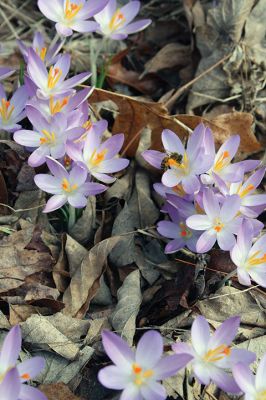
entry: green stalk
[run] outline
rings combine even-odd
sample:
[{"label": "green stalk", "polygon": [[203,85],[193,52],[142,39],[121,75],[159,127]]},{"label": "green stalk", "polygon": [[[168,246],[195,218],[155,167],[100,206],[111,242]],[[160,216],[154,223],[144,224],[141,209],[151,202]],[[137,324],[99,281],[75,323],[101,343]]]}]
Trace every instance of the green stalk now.
[{"label": "green stalk", "polygon": [[70,205],[69,204],[68,212],[69,210],[68,223],[68,232],[72,229],[75,224],[76,220],[76,209]]}]

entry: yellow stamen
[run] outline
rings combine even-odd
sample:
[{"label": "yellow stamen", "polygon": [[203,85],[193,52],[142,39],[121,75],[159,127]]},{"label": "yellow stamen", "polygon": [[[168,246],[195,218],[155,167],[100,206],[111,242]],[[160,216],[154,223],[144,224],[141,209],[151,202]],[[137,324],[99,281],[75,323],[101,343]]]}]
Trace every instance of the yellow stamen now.
[{"label": "yellow stamen", "polygon": [[56,133],[52,132],[51,133],[46,130],[42,130],[42,135],[43,133],[44,137],[40,138],[40,144],[51,144],[55,143],[56,139],[55,134]]},{"label": "yellow stamen", "polygon": [[66,1],[65,12],[65,18],[69,20],[71,20],[76,16],[83,6],[83,4],[78,5],[74,3],[71,3],[70,0],[68,0]]},{"label": "yellow stamen", "polygon": [[223,229],[224,225],[219,218],[216,218],[215,221],[213,229],[218,233]]},{"label": "yellow stamen", "polygon": [[140,386],[145,383],[145,381],[154,375],[154,371],[153,370],[149,370],[143,371],[143,368],[137,364],[135,363],[133,364],[132,365],[132,369],[135,376],[134,383],[138,386]]},{"label": "yellow stamen", "polygon": [[92,154],[90,161],[90,163],[94,165],[95,166],[96,166],[102,162],[102,160],[103,162],[108,151],[109,150],[105,149],[100,152],[98,154],[95,149],[94,152]]},{"label": "yellow stamen", "polygon": [[124,15],[119,8],[113,15],[109,24],[109,27],[111,31],[114,31],[118,29],[122,26],[123,26],[126,20],[125,16]]},{"label": "yellow stamen", "polygon": [[254,185],[251,184],[246,187],[246,188],[239,192],[239,196],[242,198],[249,194],[249,193],[255,189]]},{"label": "yellow stamen", "polygon": [[14,110],[14,105],[10,106],[10,101],[8,101],[3,98],[1,100],[0,112],[0,116],[1,116],[3,121],[6,122],[9,120]]},{"label": "yellow stamen", "polygon": [[70,185],[69,180],[68,182],[67,178],[63,178],[61,185],[62,188],[65,192],[70,193],[77,189],[79,187],[76,184],[72,185]]},{"label": "yellow stamen", "polygon": [[62,70],[58,68],[54,68],[52,65],[49,70],[48,77],[48,82],[47,84],[49,89],[51,89],[55,87],[59,80],[62,74]]},{"label": "yellow stamen", "polygon": [[47,48],[45,47],[43,47],[40,51],[39,48],[36,48],[35,50],[38,55],[39,55],[43,62],[45,58],[47,53]]},{"label": "yellow stamen", "polygon": [[264,391],[259,392],[256,397],[256,400],[266,400],[266,390],[262,390]]},{"label": "yellow stamen", "polygon": [[175,186],[171,189],[176,193],[181,197],[183,197],[187,194],[186,193],[183,188],[181,184],[179,184]]},{"label": "yellow stamen", "polygon": [[54,101],[54,97],[52,96],[51,95],[49,103],[50,113],[53,115],[62,111],[63,108],[67,105],[69,101],[69,97],[65,97],[62,101],[58,100],[55,102]]},{"label": "yellow stamen", "polygon": [[87,130],[91,129],[93,125],[91,121],[92,120],[89,120],[85,122],[82,127]]},{"label": "yellow stamen", "polygon": [[205,355],[204,357],[204,361],[209,362],[214,362],[218,361],[231,354],[231,348],[223,344],[216,348],[208,351]]},{"label": "yellow stamen", "polygon": [[227,165],[228,165],[230,161],[229,162],[229,157],[230,155],[228,151],[224,151],[216,162],[214,166],[214,170],[216,171],[220,171],[222,169]]},{"label": "yellow stamen", "polygon": [[252,255],[248,258],[247,263],[248,267],[250,267],[258,265],[265,263],[266,263],[266,252],[262,257],[258,257],[259,253],[260,255],[260,250],[258,250]]}]

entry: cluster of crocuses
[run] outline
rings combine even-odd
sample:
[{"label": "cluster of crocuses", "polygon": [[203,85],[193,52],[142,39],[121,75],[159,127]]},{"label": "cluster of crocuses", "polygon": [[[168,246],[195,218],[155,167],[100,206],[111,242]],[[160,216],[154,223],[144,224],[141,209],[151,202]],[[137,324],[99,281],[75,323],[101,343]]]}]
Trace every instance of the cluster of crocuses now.
[{"label": "cluster of crocuses", "polygon": [[[14,140],[28,149],[31,153],[28,162],[32,167],[37,167],[46,163],[51,174],[39,174],[35,176],[35,184],[44,191],[53,195],[48,201],[43,212],[51,212],[61,207],[67,202],[74,208],[86,207],[88,196],[101,193],[108,188],[103,184],[91,181],[94,177],[98,182],[111,183],[116,179],[108,174],[116,173],[128,166],[128,160],[117,157],[125,139],[122,133],[103,141],[103,135],[107,128],[107,121],[92,122],[87,101],[92,88],[86,87],[80,91],[75,90],[90,77],[90,73],[85,72],[73,77],[66,79],[70,69],[70,55],[59,53],[63,45],[62,39],[56,40],[48,47],[41,33],[37,32],[30,48],[18,40],[18,44],[26,64],[24,82],[13,95],[11,99],[7,99],[3,86],[0,86],[0,129],[14,133]],[[38,0],[38,7],[47,18],[55,22],[58,36],[64,37],[72,35],[73,31],[80,32],[96,32],[109,38],[118,40],[126,38],[129,34],[141,31],[150,24],[151,20],[142,20],[132,23],[140,8],[140,1],[131,1],[120,9],[115,0],[46,0]],[[18,123],[27,117],[32,125],[32,130],[21,129]],[[1,67],[0,72],[0,79],[7,77],[15,71]],[[90,20],[94,16],[94,21]]]},{"label": "cluster of crocuses", "polygon": [[245,393],[245,400],[266,400],[266,353],[263,357],[257,370],[257,376],[255,377],[248,366],[256,360],[256,354],[250,351],[232,346],[232,342],[237,332],[240,322],[240,317],[232,317],[223,322],[211,336],[210,326],[203,316],[197,316],[193,323],[191,331],[191,344],[179,342],[172,345],[173,355],[163,356],[163,339],[157,331],[148,331],[141,338],[134,352],[118,335],[105,330],[102,335],[104,349],[114,365],[108,366],[99,371],[98,379],[106,388],[122,390],[120,400],[163,400],[167,397],[165,387],[159,382],[166,378],[176,375],[178,371],[188,366],[192,376],[201,384],[207,386],[212,382],[224,391],[234,394]]},{"label": "cluster of crocuses", "polygon": [[[148,163],[162,171],[162,183],[154,184],[154,189],[166,199],[162,211],[168,214],[168,220],[160,221],[157,227],[159,233],[166,238],[172,239],[165,247],[165,253],[173,253],[186,246],[193,252],[203,253],[208,251],[217,243],[222,250],[230,251],[231,257],[237,268],[239,282],[244,285],[251,285],[251,279],[266,288],[266,235],[261,235],[263,223],[256,219],[266,206],[266,194],[258,194],[256,190],[260,184],[265,174],[265,167],[260,166],[260,160],[249,160],[232,163],[240,143],[240,137],[236,135],[232,136],[215,152],[214,138],[210,129],[202,124],[199,124],[188,139],[186,149],[175,133],[169,130],[164,130],[162,134],[162,140],[165,152],[148,150],[143,153],[143,157]],[[249,177],[245,178],[246,172],[250,172]]]},{"label": "cluster of crocuses", "polygon": [[1,400],[47,400],[45,395],[35,388],[26,384],[26,382],[34,379],[43,369],[45,365],[44,359],[40,357],[34,357],[32,358],[17,364],[22,344],[21,332],[19,326],[14,326],[9,332],[5,338],[1,348],[0,359],[0,396]]}]

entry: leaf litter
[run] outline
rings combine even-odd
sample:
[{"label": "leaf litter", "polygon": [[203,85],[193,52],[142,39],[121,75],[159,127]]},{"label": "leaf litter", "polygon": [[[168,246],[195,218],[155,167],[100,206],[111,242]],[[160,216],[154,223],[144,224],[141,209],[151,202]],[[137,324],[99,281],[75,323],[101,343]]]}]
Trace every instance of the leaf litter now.
[{"label": "leaf litter", "polygon": [[[157,2],[146,0],[143,14],[154,19],[154,27],[126,43],[126,48],[118,44],[111,50],[114,56],[107,73],[107,86],[103,89],[95,89],[89,101],[95,116],[106,115],[112,127],[111,134],[124,132],[126,139],[122,153],[131,159],[130,167],[97,202],[90,198],[84,211],[67,235],[62,228],[58,229],[58,214],[52,222],[41,211],[45,201],[44,195],[33,184],[35,171],[27,166],[25,153],[20,146],[0,135],[0,321],[1,333],[19,322],[22,328],[24,348],[20,359],[28,359],[30,354],[41,355],[46,359],[46,369],[36,381],[49,399],[89,400],[114,399],[113,395],[98,386],[95,373],[106,361],[102,347],[100,334],[103,329],[114,329],[133,346],[144,330],[154,327],[162,332],[166,347],[175,341],[187,337],[194,315],[203,314],[215,329],[228,316],[240,314],[242,323],[236,346],[256,351],[259,357],[264,353],[266,344],[265,291],[259,287],[243,288],[233,279],[223,287],[218,288],[221,278],[232,271],[232,267],[222,253],[213,254],[203,269],[197,271],[198,263],[192,255],[185,252],[167,256],[163,251],[163,242],[154,228],[160,217],[160,205],[151,185],[156,181],[156,172],[139,159],[139,148],[162,149],[161,134],[162,129],[172,129],[184,141],[199,122],[203,122],[213,130],[217,147],[235,132],[241,136],[240,152],[236,155],[239,161],[251,156],[264,159],[266,110],[265,25],[265,0],[204,1],[193,0]],[[29,38],[34,25],[44,30],[42,17],[32,4],[18,0],[7,2],[3,8],[9,22],[2,21],[0,26],[2,41],[7,41],[6,51],[9,58],[15,46],[14,34],[10,30],[10,23],[23,38]],[[187,370],[176,379],[169,378],[165,383],[169,399],[199,399],[203,392],[199,385],[191,384]],[[82,70],[86,64],[89,50],[85,38],[74,37],[66,48],[77,60],[76,71]],[[225,400],[230,398],[210,386],[203,398]],[[20,59],[17,53],[10,61],[18,67]],[[94,388],[88,391],[88,381]]]}]

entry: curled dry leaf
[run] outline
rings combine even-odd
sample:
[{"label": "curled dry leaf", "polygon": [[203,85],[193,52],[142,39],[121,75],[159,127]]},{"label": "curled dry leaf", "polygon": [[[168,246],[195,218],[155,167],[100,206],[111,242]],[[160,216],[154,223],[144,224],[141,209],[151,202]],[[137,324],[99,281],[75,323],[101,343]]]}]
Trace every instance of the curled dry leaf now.
[{"label": "curled dry leaf", "polygon": [[125,279],[121,287],[117,293],[118,302],[114,311],[111,317],[111,321],[113,328],[121,334],[121,336],[125,338],[130,345],[132,345],[136,327],[136,317],[137,317],[142,299],[140,284],[140,272],[137,270],[130,273]]},{"label": "curled dry leaf", "polygon": [[221,144],[233,134],[239,134],[241,138],[240,152],[242,152],[241,159],[262,149],[255,136],[252,128],[253,118],[251,114],[242,112],[235,112],[221,115],[211,120],[206,119],[200,116],[188,115],[169,115],[166,108],[163,104],[150,102],[141,101],[131,97],[110,92],[100,89],[95,89],[90,99],[90,103],[97,103],[110,100],[116,104],[119,110],[115,118],[113,129],[113,134],[123,132],[125,136],[124,153],[128,156],[134,156],[137,150],[142,130],[147,127],[151,129],[151,149],[162,150],[161,135],[163,129],[169,129],[177,133],[181,140],[186,138],[190,130],[195,128],[201,121],[212,129],[217,145]]},{"label": "curled dry leaf", "polygon": [[81,398],[76,396],[72,393],[68,387],[68,386],[61,382],[58,383],[57,383],[46,385],[40,385],[39,388],[46,396],[48,400],[82,400]]},{"label": "curled dry leaf", "polygon": [[107,239],[106,239],[97,244],[87,253],[74,273],[71,277],[71,281],[69,286],[64,293],[63,300],[65,304],[64,313],[81,319],[87,312],[91,300],[95,295],[100,286],[99,282],[104,270],[106,259],[110,252],[120,240],[120,237],[112,237]]}]

